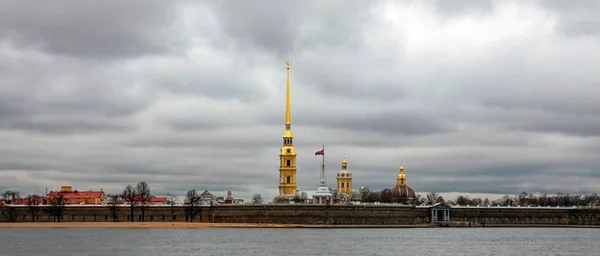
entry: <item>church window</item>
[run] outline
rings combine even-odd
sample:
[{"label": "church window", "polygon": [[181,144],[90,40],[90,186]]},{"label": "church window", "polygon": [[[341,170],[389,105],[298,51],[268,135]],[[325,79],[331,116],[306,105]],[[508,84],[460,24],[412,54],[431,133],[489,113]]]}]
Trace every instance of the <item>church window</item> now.
[{"label": "church window", "polygon": [[[288,167],[291,166],[291,161],[289,160],[287,160],[287,165]],[[288,178],[289,178],[289,177],[288,176]]]},{"label": "church window", "polygon": [[341,188],[344,188],[344,183],[341,183]]},{"label": "church window", "polygon": [[[291,183],[291,178],[289,175],[287,178],[287,182],[288,184]],[[289,160],[288,161],[289,163]]]},{"label": "church window", "polygon": [[290,154],[291,153],[291,149],[288,148],[286,151],[286,153]]}]

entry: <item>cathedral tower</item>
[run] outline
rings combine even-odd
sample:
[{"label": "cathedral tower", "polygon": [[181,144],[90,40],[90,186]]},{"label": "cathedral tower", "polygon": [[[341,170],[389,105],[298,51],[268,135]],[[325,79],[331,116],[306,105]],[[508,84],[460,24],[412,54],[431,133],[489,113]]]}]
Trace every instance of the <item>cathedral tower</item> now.
[{"label": "cathedral tower", "polygon": [[280,166],[279,170],[280,174],[279,183],[279,198],[288,196],[292,196],[296,194],[296,152],[293,143],[293,137],[291,129],[290,116],[290,65],[289,61],[286,61],[287,69],[286,96],[286,111],[285,128],[283,138],[283,145],[280,152]]},{"label": "cathedral tower", "polygon": [[352,192],[352,174],[347,169],[347,162],[345,158],[342,162],[342,169],[341,171],[337,173],[337,188],[338,192],[343,193],[350,195]]}]

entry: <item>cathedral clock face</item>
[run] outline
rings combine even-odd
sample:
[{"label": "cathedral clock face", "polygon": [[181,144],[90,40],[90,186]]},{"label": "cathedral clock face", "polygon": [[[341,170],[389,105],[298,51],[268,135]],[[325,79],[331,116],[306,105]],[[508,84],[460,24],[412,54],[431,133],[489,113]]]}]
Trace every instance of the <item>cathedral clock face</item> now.
[{"label": "cathedral clock face", "polygon": [[291,152],[291,149],[287,149],[286,152],[288,154],[292,153]]}]

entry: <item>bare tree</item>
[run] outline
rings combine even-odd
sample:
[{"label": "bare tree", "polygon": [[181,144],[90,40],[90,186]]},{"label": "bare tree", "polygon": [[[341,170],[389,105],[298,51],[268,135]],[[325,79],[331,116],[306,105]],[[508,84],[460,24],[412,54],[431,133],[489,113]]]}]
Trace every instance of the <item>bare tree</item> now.
[{"label": "bare tree", "polygon": [[150,201],[152,197],[149,186],[146,182],[142,181],[137,184],[136,190],[138,195],[138,204],[140,205],[141,209],[141,221],[144,221],[145,217],[145,209],[149,207]]},{"label": "bare tree", "polygon": [[426,204],[432,205],[436,203],[437,197],[438,197],[436,193],[429,193],[428,195],[427,193],[426,200]]},{"label": "bare tree", "polygon": [[256,195],[255,193],[252,199],[252,204],[262,204],[264,201],[262,195],[260,193],[256,193]]},{"label": "bare tree", "polygon": [[308,194],[307,196],[306,192],[301,192],[299,196],[301,201],[302,201],[302,203],[306,202],[307,198],[308,200]]},{"label": "bare tree", "polygon": [[333,203],[337,203],[338,201],[338,197],[341,193],[337,190],[333,190],[331,191],[330,191],[332,195]]},{"label": "bare tree", "polygon": [[109,203],[109,209],[111,210],[113,222],[117,222],[118,221],[118,217],[117,213],[118,205],[120,201],[121,200],[119,195],[117,194],[109,194],[108,196],[111,200]]},{"label": "bare tree", "polygon": [[33,223],[38,215],[38,214],[41,209],[42,199],[38,196],[29,194],[26,199],[26,204],[28,208],[28,211],[31,215],[31,220]]},{"label": "bare tree", "polygon": [[[10,204],[16,204],[21,199],[20,194],[18,191],[10,190],[8,190],[3,193],[1,198],[0,200],[3,200],[5,203]],[[14,201],[16,202],[13,202]]]},{"label": "bare tree", "polygon": [[48,206],[47,211],[52,217],[53,215],[53,221],[56,222],[61,222],[64,210],[64,207],[67,200],[63,193],[59,193],[48,199]]},{"label": "bare tree", "polygon": [[172,194],[168,193],[166,195],[166,204],[170,206],[171,210],[171,215],[174,215],[174,213],[176,202],[176,196]]},{"label": "bare tree", "polygon": [[392,199],[393,199],[391,190],[386,188],[387,189],[382,190],[380,193],[381,202],[386,203],[392,203]]},{"label": "bare tree", "polygon": [[131,185],[127,185],[124,190],[123,195],[123,199],[129,204],[130,208],[130,221],[133,222],[134,220],[134,209],[136,206],[138,198],[137,191]]},{"label": "bare tree", "polygon": [[350,200],[353,201],[361,201],[362,197],[360,192],[356,191],[352,191],[350,196]]},{"label": "bare tree", "polygon": [[361,192],[361,198],[363,202],[369,202],[369,195],[371,192],[369,188],[368,187],[364,187],[366,188],[361,189],[360,194]]},{"label": "bare tree", "polygon": [[188,213],[189,221],[193,222],[194,217],[200,210],[201,196],[197,193],[198,192],[194,189],[187,191],[186,198],[186,208]]}]

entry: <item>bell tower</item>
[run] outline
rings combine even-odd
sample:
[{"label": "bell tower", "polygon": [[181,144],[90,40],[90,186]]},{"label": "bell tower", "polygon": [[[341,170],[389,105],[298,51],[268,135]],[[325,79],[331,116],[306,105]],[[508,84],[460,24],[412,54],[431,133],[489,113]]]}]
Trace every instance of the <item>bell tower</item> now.
[{"label": "bell tower", "polygon": [[280,159],[280,165],[279,170],[280,174],[279,181],[279,198],[295,195],[296,193],[296,152],[293,143],[293,138],[290,119],[290,65],[289,61],[286,61],[287,71],[286,94],[286,111],[285,128],[283,138],[283,145],[281,148],[279,157]]},{"label": "bell tower", "polygon": [[344,158],[341,164],[342,164],[342,170],[337,173],[337,188],[338,192],[343,193],[350,195],[352,192],[352,175],[350,171],[348,171],[347,166],[347,162],[345,158]]}]

